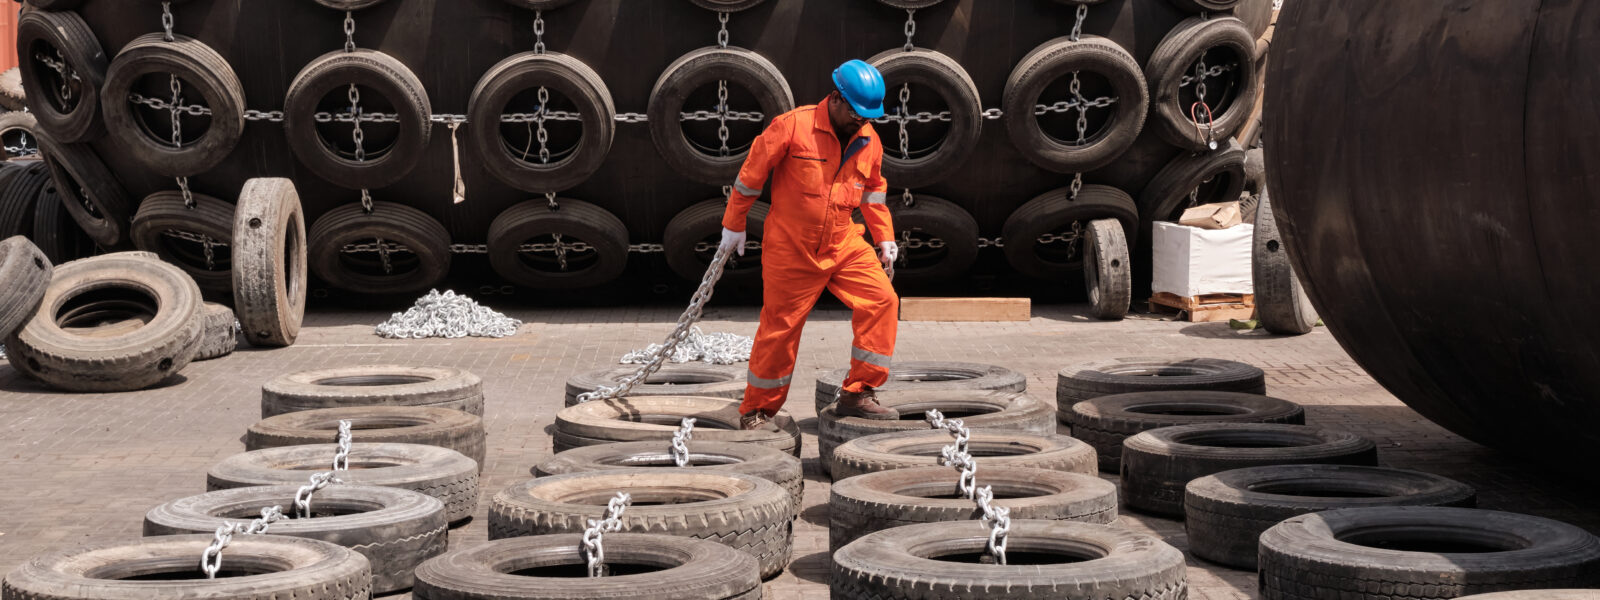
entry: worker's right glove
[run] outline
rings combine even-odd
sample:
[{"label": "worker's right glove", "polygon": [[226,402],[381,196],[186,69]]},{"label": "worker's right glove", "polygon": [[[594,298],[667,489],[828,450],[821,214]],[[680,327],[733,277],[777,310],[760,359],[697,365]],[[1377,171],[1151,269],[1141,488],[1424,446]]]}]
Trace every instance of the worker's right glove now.
[{"label": "worker's right glove", "polygon": [[740,256],[744,256],[747,237],[747,232],[736,232],[723,227],[721,241],[719,245],[719,250],[725,250],[737,253]]}]

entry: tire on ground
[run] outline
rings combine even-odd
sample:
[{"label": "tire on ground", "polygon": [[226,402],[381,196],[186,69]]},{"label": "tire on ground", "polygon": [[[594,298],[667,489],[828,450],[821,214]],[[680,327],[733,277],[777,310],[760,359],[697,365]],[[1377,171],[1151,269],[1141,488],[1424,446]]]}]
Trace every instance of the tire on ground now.
[{"label": "tire on ground", "polygon": [[1113,219],[1100,219],[1089,222],[1085,229],[1085,237],[1083,242],[1085,286],[1089,297],[1092,315],[1101,320],[1120,320],[1125,317],[1131,306],[1132,294],[1131,253],[1125,232],[1120,223]]},{"label": "tire on ground", "polygon": [[306,307],[307,251],[305,221],[298,194],[291,180],[279,178],[253,178],[245,183],[234,213],[233,242],[231,261],[235,307],[247,341],[256,346],[277,347],[292,345],[297,338]]},{"label": "tire on ground", "polygon": [[1204,559],[1236,568],[1256,570],[1260,534],[1283,520],[1299,515],[1343,508],[1386,506],[1435,506],[1474,507],[1477,494],[1472,487],[1448,478],[1416,471],[1352,465],[1279,465],[1230,470],[1193,480],[1185,487],[1185,525],[1191,553]]},{"label": "tire on ground", "polygon": [[[973,430],[968,451],[986,467],[1035,468],[1090,475],[1097,474],[1096,451],[1091,446],[1071,437],[1052,433],[1040,434],[1007,431]],[[867,473],[942,465],[941,449],[952,443],[952,437],[946,430],[929,430],[879,434],[854,439],[834,449],[828,467],[836,482]]]},{"label": "tire on ground", "polygon": [[[623,274],[629,258],[628,230],[621,220],[603,208],[587,202],[557,198],[558,210],[551,210],[545,200],[531,200],[517,204],[498,215],[490,225],[488,236],[489,263],[499,276],[516,285],[537,290],[567,290],[597,286],[615,280]],[[551,250],[523,251],[526,244],[541,244]]]},{"label": "tire on ground", "polygon": [[455,450],[477,462],[479,473],[483,470],[486,447],[486,435],[481,417],[450,408],[416,406],[363,406],[307,410],[283,414],[264,419],[250,426],[245,435],[246,450],[252,450],[310,444],[325,444],[337,440],[340,421],[347,420],[352,424],[352,441],[362,443],[403,443],[427,445]]},{"label": "tire on ground", "polygon": [[[889,203],[894,227],[900,247],[900,260],[896,263],[895,282],[907,284],[929,284],[946,283],[965,275],[976,261],[978,256],[979,227],[974,217],[955,203],[933,196],[917,194],[909,206],[891,199]],[[935,240],[940,244],[936,247],[931,245]]]},{"label": "tire on ground", "polygon": [[333,485],[317,492],[311,501],[313,519],[291,518],[299,486],[268,486],[239,488],[212,492],[171,501],[151,509],[145,516],[143,530],[145,537],[214,533],[227,524],[246,525],[264,508],[282,507],[286,518],[270,525],[271,535],[320,540],[355,550],[367,558],[372,574],[372,593],[380,594],[411,588],[415,566],[446,551],[447,525],[443,504],[437,499],[413,491],[373,486]]},{"label": "tire on ground", "polygon": [[[1256,40],[1240,20],[1231,16],[1206,18],[1196,16],[1179,23],[1158,45],[1147,64],[1153,129],[1167,142],[1194,151],[1206,151],[1210,142],[1222,143],[1243,128],[1250,119],[1260,82],[1256,67]],[[1199,84],[1184,85],[1183,80],[1194,76],[1197,61],[1212,60],[1211,67],[1219,66],[1217,61],[1234,66],[1222,76],[1234,78],[1225,85],[1217,85],[1213,78],[1210,89],[1223,89],[1223,95],[1214,97],[1219,106],[1211,109],[1209,137],[1200,125],[1208,120],[1202,114],[1198,123],[1191,115]],[[1216,0],[1179,0],[1179,2],[1212,2]],[[1232,57],[1220,57],[1224,52],[1231,53]],[[1208,92],[1208,107],[1212,98]]]},{"label": "tire on ground", "polygon": [[324,541],[273,535],[235,537],[226,548],[224,566],[251,565],[253,573],[211,580],[193,575],[199,571],[196,559],[216,539],[214,533],[154,537],[129,540],[101,541],[33,558],[5,577],[3,588],[6,596],[42,600],[103,600],[115,598],[281,597],[308,600],[345,600],[370,598],[373,574],[365,557],[350,549]]},{"label": "tire on ground", "polygon": [[[75,7],[59,1],[45,3],[65,5],[58,8],[30,0],[39,10],[28,11],[20,16],[17,26],[17,47],[22,55],[20,66],[24,87],[32,92],[26,95],[27,106],[36,117],[42,130],[63,144],[88,142],[102,136],[104,129],[101,113],[101,95],[108,65],[108,58],[93,31],[78,13],[66,10]],[[52,57],[74,76],[64,80],[61,74],[38,56]]]},{"label": "tire on ground", "polygon": [[81,228],[101,247],[116,248],[123,245],[128,234],[131,209],[127,193],[92,147],[87,144],[60,144],[44,130],[37,137],[41,154],[49,169],[61,202]]},{"label": "tire on ground", "polygon": [[[5,343],[11,365],[18,371],[58,389],[77,392],[109,392],[138,390],[156,385],[182,370],[194,357],[201,341],[202,301],[198,287],[183,271],[156,260],[125,254],[113,254],[68,263],[54,269],[50,285],[28,323],[12,333]],[[134,307],[150,319],[140,327],[108,333],[76,330],[71,322],[61,318],[78,305],[109,300]]]},{"label": "tire on ground", "polygon": [[[341,49],[321,56],[302,69],[291,84],[284,101],[285,125],[289,146],[301,164],[323,179],[350,189],[373,189],[387,187],[407,175],[420,160],[428,147],[432,129],[432,110],[426,90],[411,70],[391,55],[362,48],[349,53]],[[383,97],[398,115],[399,131],[394,143],[378,156],[364,160],[345,157],[342,150],[322,137],[314,119],[325,96],[336,94],[343,99],[350,84],[355,84]]]},{"label": "tire on ground", "polygon": [[[1008,217],[1003,228],[1004,250],[1008,262],[1021,273],[1035,278],[1056,281],[1078,275],[1083,266],[1083,228],[1090,222],[1102,219],[1114,219],[1121,223],[1127,243],[1132,243],[1138,239],[1139,210],[1130,196],[1117,188],[1092,184],[1083,186],[1075,199],[1071,198],[1070,188],[1062,188],[1045,193],[1027,202]],[[1041,242],[1040,237],[1057,236],[1055,241]]]},{"label": "tire on ground", "polygon": [[1600,588],[1600,539],[1576,526],[1532,515],[1454,507],[1386,507],[1335,510],[1293,517],[1267,530],[1260,538],[1260,593],[1265,600],[1316,599],[1331,598],[1365,600],[1393,597],[1440,599],[1519,588]]},{"label": "tire on ground", "polygon": [[670,441],[684,418],[695,418],[694,439],[698,441],[715,441],[757,444],[778,449],[799,457],[801,443],[799,428],[786,411],[780,411],[774,421],[779,430],[741,431],[739,425],[739,401],[725,398],[678,396],[640,396],[590,402],[563,409],[556,414],[553,438],[554,452],[560,452],[581,446],[615,442],[648,441]]},{"label": "tire on ground", "polygon": [[527,575],[529,571],[547,569],[554,574],[567,569],[575,573],[586,570],[581,534],[548,535],[502,539],[457,550],[423,563],[417,570],[413,596],[418,600],[439,600],[465,598],[496,598],[502,600],[545,600],[551,598],[579,598],[601,600],[647,600],[653,597],[703,598],[710,600],[744,600],[761,598],[760,570],[754,557],[716,542],[667,535],[632,533],[614,533],[604,536],[606,565],[611,566],[651,566],[649,573],[612,575],[599,578]]},{"label": "tire on ground", "polygon": [[[668,265],[679,277],[691,281],[701,281],[717,249],[720,239],[726,203],[724,199],[712,199],[695,204],[673,217],[663,232],[663,253]],[[770,209],[770,204],[758,201],[753,203],[746,217],[747,248],[744,256],[730,256],[719,282],[741,285],[759,285],[761,280],[761,248],[749,246],[762,242],[764,229],[764,223]]]},{"label": "tire on ground", "polygon": [[[1002,366],[963,362],[931,361],[904,361],[895,363],[891,366],[888,381],[875,389],[879,392],[907,390],[928,391],[963,390],[989,390],[1009,392],[1024,392],[1028,384],[1021,373]],[[833,403],[850,369],[845,368],[826,372],[816,378],[816,409],[819,413],[828,405]]]},{"label": "tire on ground", "polygon": [[303,371],[282,375],[267,382],[262,389],[261,415],[263,419],[281,414],[315,409],[364,406],[430,406],[456,409],[481,417],[483,413],[483,395],[482,380],[473,373],[458,368],[390,365],[363,365]]},{"label": "tire on ground", "polygon": [[1077,402],[1108,395],[1153,391],[1226,391],[1265,395],[1265,374],[1261,369],[1239,362],[1206,358],[1181,359],[1145,358],[1121,358],[1091,361],[1070,366],[1058,372],[1057,387],[1058,416],[1065,419]]},{"label": "tire on ground", "polygon": [[921,89],[931,91],[940,98],[950,117],[949,129],[934,149],[921,156],[902,156],[897,143],[885,142],[881,169],[884,177],[898,188],[919,188],[939,182],[958,172],[978,145],[983,123],[980,92],[965,69],[954,59],[940,52],[923,48],[906,49],[896,48],[877,54],[866,61],[880,71],[889,91],[885,108],[899,109],[896,103],[903,85],[914,85]]},{"label": "tire on ground", "polygon": [[194,361],[201,361],[214,359],[229,355],[237,348],[238,335],[235,315],[231,309],[224,305],[206,302],[203,307],[202,316],[203,321],[201,339]]},{"label": "tire on ground", "polygon": [[[358,294],[405,295],[417,293],[434,287],[448,275],[452,258],[449,233],[442,224],[423,211],[406,205],[379,201],[369,214],[358,204],[348,204],[336,208],[318,218],[309,231],[309,253],[312,271],[331,287]],[[370,245],[375,249],[346,252],[357,245]]]},{"label": "tire on ground", "polygon": [[[103,95],[114,100],[102,104],[106,129],[133,161],[159,175],[167,177],[188,177],[209,171],[227,158],[238,143],[244,131],[246,105],[242,84],[225,58],[203,42],[183,35],[174,35],[172,41],[166,41],[164,33],[152,33],[138,37],[120,50],[107,71]],[[209,109],[209,124],[199,137],[184,136],[184,143],[177,147],[151,130],[140,113],[146,107],[122,100],[135,94],[147,76],[170,74],[178,78],[188,104],[199,104]]]},{"label": "tire on ground", "polygon": [[[755,97],[765,126],[778,116],[795,108],[793,95],[782,73],[770,60],[752,51],[735,47],[720,48],[713,46],[692,51],[673,62],[663,73],[654,85],[647,108],[650,132],[659,153],[673,171],[695,181],[711,185],[732,185],[749,151],[714,156],[701,151],[682,130],[680,115],[688,111],[687,100],[700,87],[722,81],[744,88]],[[703,6],[722,6],[713,10],[736,11],[755,4],[761,0],[692,0]]]},{"label": "tire on ground", "polygon": [[1185,486],[1194,479],[1237,468],[1291,464],[1343,464],[1365,466],[1377,466],[1377,454],[1374,442],[1356,435],[1301,425],[1250,423],[1207,423],[1160,428],[1143,432],[1125,439],[1121,467],[1121,496],[1126,506],[1147,513],[1176,518],[1183,516]]},{"label": "tire on ground", "polygon": [[748,553],[759,561],[762,578],[775,576],[787,566],[792,550],[792,500],[788,492],[768,480],[753,476],[722,472],[697,472],[654,469],[630,469],[547,476],[512,485],[494,496],[489,512],[489,539],[584,532],[588,520],[605,518],[608,501],[619,492],[630,493],[634,504],[622,514],[623,531],[655,532],[714,541]]},{"label": "tire on ground", "polygon": [[160,191],[144,198],[133,218],[130,236],[134,246],[141,250],[156,253],[164,261],[179,267],[191,276],[202,291],[215,298],[231,297],[233,290],[232,260],[234,217],[234,205],[202,194],[191,194],[195,207],[190,208],[179,191]]},{"label": "tire on ground", "polygon": [[613,141],[616,124],[612,96],[599,74],[576,58],[555,52],[527,52],[506,58],[489,70],[473,90],[469,104],[469,114],[485,117],[504,116],[513,99],[530,90],[559,94],[573,103],[583,129],[582,137],[571,151],[551,160],[529,160],[527,152],[516,152],[503,136],[500,118],[485,118],[468,122],[468,143],[486,171],[506,185],[527,192],[540,193],[565,191],[584,182],[604,163]]},{"label": "tire on ground", "polygon": [[1272,333],[1294,335],[1309,333],[1316,325],[1318,316],[1295,273],[1271,208],[1269,194],[1263,190],[1257,209],[1253,235],[1252,271],[1257,310],[1256,315],[1262,326]]},{"label": "tire on ground", "polygon": [[1102,471],[1117,472],[1121,463],[1123,440],[1144,431],[1166,427],[1203,423],[1271,423],[1303,425],[1305,421],[1303,408],[1293,402],[1257,394],[1200,390],[1196,391],[1174,391],[1136,392],[1103,396],[1078,402],[1058,414],[1063,423],[1071,426],[1073,436],[1095,447]]},{"label": "tire on ground", "polygon": [[6,282],[4,286],[0,286],[0,339],[8,338],[36,314],[52,280],[53,266],[50,260],[25,237],[13,236],[0,241],[0,281]]},{"label": "tire on ground", "polygon": [[872,533],[834,552],[830,579],[834,598],[860,600],[906,596],[908,590],[926,589],[931,585],[977,597],[998,597],[1030,599],[1095,598],[1174,600],[1185,598],[1187,586],[1182,552],[1153,536],[1107,525],[1061,521],[1014,520],[1007,538],[1007,554],[1044,554],[1049,564],[980,564],[975,558],[984,555],[990,529],[981,522],[925,523]]},{"label": "tire on ground", "polygon": [[821,461],[825,471],[835,447],[853,439],[882,433],[927,430],[930,426],[924,414],[930,410],[938,410],[947,418],[959,418],[971,429],[1016,431],[1038,434],[1053,433],[1057,426],[1054,406],[1022,393],[979,390],[941,391],[901,390],[877,393],[877,400],[882,406],[899,411],[899,420],[877,420],[858,417],[842,417],[836,412],[837,405],[829,405],[818,416],[818,444]]},{"label": "tire on ground", "polygon": [[[1013,145],[1025,157],[1039,167],[1059,173],[1083,173],[1105,167],[1130,148],[1143,128],[1150,99],[1145,78],[1136,59],[1115,42],[1101,36],[1085,35],[1078,42],[1066,37],[1054,39],[1034,49],[1019,62],[1008,78],[1002,100],[1003,118]],[[1066,143],[1045,130],[1034,107],[1046,103],[1041,95],[1061,79],[1077,77],[1080,72],[1097,75],[1109,84],[1108,94],[1117,99],[1109,108],[1112,114],[1099,131],[1086,131],[1084,144]]]},{"label": "tire on ground", "polygon": [[[479,477],[475,462],[456,451],[427,445],[386,443],[353,443],[349,458],[349,470],[340,472],[339,477],[344,483],[398,488],[420,492],[444,502],[446,519],[457,522],[472,516],[477,509]],[[339,447],[332,443],[263,449],[236,454],[214,465],[207,473],[207,491],[256,486],[287,485],[304,485],[310,472],[327,470]]]},{"label": "tire on ground", "polygon": [[[969,521],[982,518],[983,514],[961,491],[958,482],[960,471],[946,467],[922,467],[872,473],[842,480],[832,484],[828,508],[830,553],[864,535],[890,528],[919,523]],[[994,506],[1008,508],[1010,519],[1059,520],[1109,524],[1117,518],[1117,494],[1115,485],[1096,476],[1032,468],[984,466],[981,477],[983,486],[991,488],[995,495]]]},{"label": "tire on ground", "polygon": [[[685,363],[663,365],[654,373],[638,384],[628,393],[628,397],[647,396],[694,396],[742,399],[746,386],[747,368],[737,366]],[[581,373],[567,379],[565,391],[565,408],[579,404],[578,396],[605,387],[614,387],[638,371],[637,366],[624,366]]]},{"label": "tire on ground", "polygon": [[795,515],[801,511],[803,484],[802,464],[799,459],[780,450],[753,444],[726,442],[688,441],[690,465],[677,467],[671,453],[657,441],[642,442],[623,442],[576,448],[562,452],[534,466],[531,471],[534,477],[631,468],[647,468],[664,467],[670,470],[729,472],[755,476],[776,483],[791,495]]}]

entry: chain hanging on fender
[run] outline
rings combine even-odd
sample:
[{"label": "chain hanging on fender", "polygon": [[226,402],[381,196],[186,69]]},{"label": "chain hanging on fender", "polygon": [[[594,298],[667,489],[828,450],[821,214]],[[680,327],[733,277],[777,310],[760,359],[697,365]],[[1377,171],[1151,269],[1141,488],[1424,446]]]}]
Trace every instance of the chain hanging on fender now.
[{"label": "chain hanging on fender", "polygon": [[603,520],[588,520],[588,528],[583,532],[581,544],[587,564],[589,578],[605,577],[607,569],[604,564],[604,553],[603,538],[604,534],[617,532],[622,529],[621,515],[631,503],[631,495],[625,492],[620,492],[608,502],[606,516]]},{"label": "chain hanging on fender", "polygon": [[717,36],[717,44],[719,48],[724,49],[729,48],[730,34],[727,28],[730,18],[730,13],[725,11],[718,11],[719,30]]},{"label": "chain hanging on fender", "polygon": [[533,25],[533,30],[535,34],[534,54],[545,54],[546,48],[543,39],[545,31],[545,23],[542,17],[542,10],[536,10]]},{"label": "chain hanging on fender", "polygon": [[[221,551],[230,543],[233,536],[240,534],[256,535],[267,533],[271,525],[285,517],[281,507],[276,505],[261,509],[261,517],[245,525],[234,523],[225,524],[216,530],[213,542],[202,552],[201,569],[208,579],[213,579],[221,569]],[[295,503],[303,518],[310,518],[310,494],[336,481],[332,471],[312,475],[310,485],[301,488],[296,494]],[[351,446],[351,421],[340,420],[338,432],[338,450],[333,461],[333,471],[348,470],[348,457]]]},{"label": "chain hanging on fender", "polygon": [[1076,201],[1083,186],[1083,173],[1079,172],[1074,174],[1074,178],[1069,189],[1069,201]]},{"label": "chain hanging on fender", "polygon": [[1069,35],[1069,39],[1074,42],[1081,41],[1082,30],[1088,14],[1088,4],[1079,4],[1076,10],[1075,23]]},{"label": "chain hanging on fender", "polygon": [[909,52],[914,51],[914,46],[913,39],[916,32],[917,28],[914,16],[916,9],[907,9],[908,18],[905,24],[904,30],[906,41],[902,51]]},{"label": "chain hanging on fender", "polygon": [[164,32],[164,41],[169,42],[175,42],[174,25],[174,16],[171,10],[171,1],[162,1],[162,24]]},{"label": "chain hanging on fender", "polygon": [[[1211,71],[1206,68],[1204,53],[1195,66],[1196,94],[1196,101],[1191,107],[1190,112],[1191,120],[1195,125],[1197,135],[1201,135],[1205,138],[1207,147],[1211,150],[1217,150],[1219,146],[1214,137],[1214,120],[1212,112],[1206,99],[1207,90],[1206,79],[1211,75]],[[1204,108],[1205,120],[1203,127],[1198,112],[1200,108]]]},{"label": "chain hanging on fender", "polygon": [[705,305],[713,295],[715,285],[722,275],[725,266],[730,256],[729,250],[719,247],[708,268],[688,307],[678,320],[675,328],[655,351],[648,361],[632,374],[621,380],[617,386],[602,386],[593,391],[579,395],[578,402],[613,399],[624,396],[660,368],[677,347],[681,343],[693,333],[694,325],[700,318]]},{"label": "chain hanging on fender", "polygon": [[679,429],[675,432],[671,442],[671,454],[675,464],[679,467],[691,466],[691,457],[686,442],[692,439],[694,425],[696,422],[696,418],[683,418]]},{"label": "chain hanging on fender", "polygon": [[343,26],[343,30],[346,36],[345,52],[352,53],[356,51],[357,47],[353,37],[355,33],[356,26],[352,11],[347,11]]}]

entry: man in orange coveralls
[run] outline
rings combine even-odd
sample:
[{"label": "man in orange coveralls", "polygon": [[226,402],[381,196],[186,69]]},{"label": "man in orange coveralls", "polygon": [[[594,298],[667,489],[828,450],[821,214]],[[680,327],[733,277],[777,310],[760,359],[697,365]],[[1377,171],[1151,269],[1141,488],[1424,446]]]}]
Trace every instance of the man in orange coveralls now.
[{"label": "man in orange coveralls", "polygon": [[[898,413],[877,403],[873,390],[887,380],[897,332],[898,300],[886,272],[898,255],[886,199],[888,185],[881,173],[882,145],[867,119],[882,117],[885,86],[880,72],[865,62],[852,59],[833,72],[836,89],[816,106],[805,106],[777,117],[754,143],[733,188],[724,217],[721,247],[743,255],[747,212],[771,177],[772,205],[764,224],[763,257],[764,303],[751,357],[746,391],[741,408],[741,429],[765,429],[787,399],[805,319],[825,287],[853,310],[854,339],[849,370],[835,408],[841,415],[894,420]],[[851,215],[858,206],[879,249],[876,257]]]}]

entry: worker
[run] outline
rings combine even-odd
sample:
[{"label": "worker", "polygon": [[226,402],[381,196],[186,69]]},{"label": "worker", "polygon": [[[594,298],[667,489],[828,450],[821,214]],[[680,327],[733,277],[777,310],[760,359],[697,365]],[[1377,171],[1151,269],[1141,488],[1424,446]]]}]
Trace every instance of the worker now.
[{"label": "worker", "polygon": [[[740,409],[742,430],[772,429],[771,421],[786,400],[792,380],[803,325],[824,287],[852,309],[854,337],[849,369],[835,406],[838,415],[895,420],[897,412],[878,404],[873,390],[887,381],[896,339],[899,301],[888,274],[898,254],[886,200],[888,185],[881,172],[882,145],[868,120],[883,116],[884,80],[877,69],[861,60],[850,60],[833,72],[834,90],[817,105],[801,107],[775,118],[754,143],[735,183],[724,215],[720,249],[743,255],[746,242],[746,215],[770,179],[772,199],[762,242],[764,302],[751,356],[746,392]],[[877,247],[877,252],[862,238],[863,230],[851,217],[858,207]]]}]

